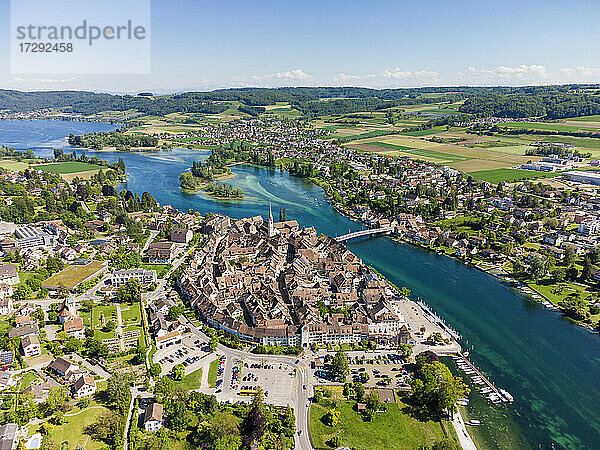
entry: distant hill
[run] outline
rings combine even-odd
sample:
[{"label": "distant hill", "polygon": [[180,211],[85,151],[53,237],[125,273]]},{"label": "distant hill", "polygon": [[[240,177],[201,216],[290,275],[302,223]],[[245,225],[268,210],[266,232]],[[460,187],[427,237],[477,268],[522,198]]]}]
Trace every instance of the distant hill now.
[{"label": "distant hill", "polygon": [[558,86],[494,87],[433,87],[390,89],[376,89],[356,87],[306,87],[221,89],[208,92],[193,92],[155,97],[148,93],[136,96],[74,91],[25,92],[10,90],[0,90],[0,109],[15,112],[24,112],[50,108],[87,115],[110,110],[115,111],[136,110],[149,115],[162,115],[177,112],[216,114],[226,110],[230,105],[221,102],[241,102],[247,110],[259,115],[261,106],[271,105],[277,102],[287,102],[307,116],[315,116],[381,110],[396,106],[466,100],[459,111],[479,116],[521,117],[542,116],[549,118],[573,117],[600,113],[600,85],[562,85]]}]

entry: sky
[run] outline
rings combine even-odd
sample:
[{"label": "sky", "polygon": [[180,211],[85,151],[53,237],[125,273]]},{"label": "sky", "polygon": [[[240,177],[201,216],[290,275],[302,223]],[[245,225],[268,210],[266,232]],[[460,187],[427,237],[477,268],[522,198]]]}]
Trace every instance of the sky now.
[{"label": "sky", "polygon": [[[50,73],[47,64],[40,64],[35,73],[11,72],[11,33],[10,0],[0,0],[0,89],[37,90],[56,90],[71,89],[121,93],[151,92],[164,93],[236,87],[323,86],[360,86],[380,88],[469,85],[519,85],[600,82],[600,2],[583,0],[460,1],[381,1],[325,0],[315,1],[255,0],[249,1],[151,0],[150,69],[144,73]],[[46,0],[47,5],[58,4],[63,0]]]}]

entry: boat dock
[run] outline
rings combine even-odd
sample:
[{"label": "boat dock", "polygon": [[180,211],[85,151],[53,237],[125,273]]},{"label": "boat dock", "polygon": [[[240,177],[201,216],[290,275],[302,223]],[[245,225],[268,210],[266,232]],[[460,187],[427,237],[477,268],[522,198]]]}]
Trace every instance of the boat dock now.
[{"label": "boat dock", "polygon": [[481,386],[480,393],[484,396],[491,402],[495,404],[502,402],[513,403],[513,397],[505,390],[496,388],[492,382],[484,375],[460,352],[458,355],[453,357],[460,369],[467,375],[471,376],[471,381],[475,384]]}]

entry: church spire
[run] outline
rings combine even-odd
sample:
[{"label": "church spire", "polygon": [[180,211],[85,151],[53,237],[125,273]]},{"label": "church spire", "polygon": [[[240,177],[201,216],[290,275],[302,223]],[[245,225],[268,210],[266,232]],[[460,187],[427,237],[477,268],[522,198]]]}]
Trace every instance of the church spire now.
[{"label": "church spire", "polygon": [[267,231],[268,237],[273,237],[275,234],[272,212],[271,201],[269,203],[269,214],[267,224]]}]

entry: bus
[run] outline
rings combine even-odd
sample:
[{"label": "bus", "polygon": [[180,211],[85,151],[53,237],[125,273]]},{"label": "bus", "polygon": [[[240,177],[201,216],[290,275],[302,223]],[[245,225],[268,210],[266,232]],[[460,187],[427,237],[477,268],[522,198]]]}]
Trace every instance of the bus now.
[{"label": "bus", "polygon": [[254,396],[257,392],[257,390],[253,389],[241,389],[239,395],[244,396]]}]

